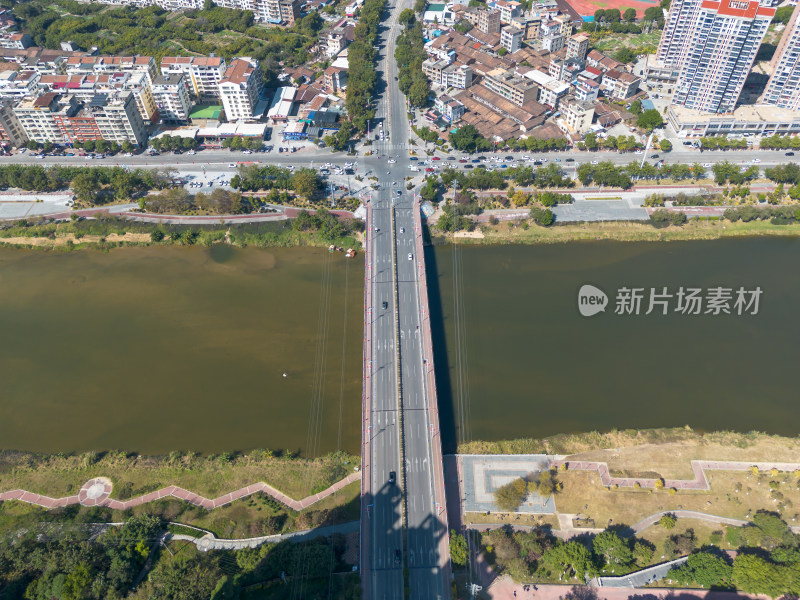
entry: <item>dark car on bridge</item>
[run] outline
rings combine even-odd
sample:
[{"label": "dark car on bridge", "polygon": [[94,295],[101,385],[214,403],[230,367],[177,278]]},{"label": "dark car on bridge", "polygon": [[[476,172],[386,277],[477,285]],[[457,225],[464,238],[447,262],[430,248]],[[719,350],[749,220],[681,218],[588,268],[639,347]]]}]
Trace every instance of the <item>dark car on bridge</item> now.
[{"label": "dark car on bridge", "polygon": [[396,482],[396,473],[395,471],[391,471],[389,475],[389,483],[394,485]]}]

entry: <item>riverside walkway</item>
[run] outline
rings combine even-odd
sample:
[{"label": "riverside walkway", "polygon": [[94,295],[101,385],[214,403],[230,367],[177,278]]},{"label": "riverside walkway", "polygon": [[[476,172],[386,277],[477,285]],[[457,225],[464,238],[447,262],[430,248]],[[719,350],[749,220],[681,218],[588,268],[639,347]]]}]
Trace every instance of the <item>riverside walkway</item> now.
[{"label": "riverside walkway", "polygon": [[54,498],[20,489],[0,493],[0,501],[17,500],[50,509],[78,504],[85,506],[97,506],[120,510],[124,510],[168,497],[172,497],[209,510],[217,508],[259,492],[266,494],[290,508],[296,511],[302,510],[329,496],[350,484],[361,479],[361,471],[351,474],[321,492],[296,500],[264,482],[258,482],[211,499],[176,486],[169,486],[153,492],[124,501],[110,498],[113,487],[112,482],[107,477],[97,477],[86,482],[76,495],[58,498]]}]

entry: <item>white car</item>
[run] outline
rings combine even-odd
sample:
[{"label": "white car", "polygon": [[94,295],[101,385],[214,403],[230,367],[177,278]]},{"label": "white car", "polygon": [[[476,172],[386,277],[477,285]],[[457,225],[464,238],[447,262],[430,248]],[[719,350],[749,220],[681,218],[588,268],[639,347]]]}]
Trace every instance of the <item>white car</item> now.
[{"label": "white car", "polygon": [[594,161],[591,161],[592,166],[593,165],[597,165],[599,164],[597,160],[592,160]]},{"label": "white car", "polygon": [[756,158],[754,158],[750,161],[753,163],[759,163],[761,162],[760,159]]},{"label": "white car", "polygon": [[192,150],[191,150],[186,154],[191,155],[196,155],[196,151]]},{"label": "white car", "polygon": [[641,154],[643,153],[642,150],[637,150],[636,149],[635,154]]},{"label": "white car", "polygon": [[413,260],[413,256],[410,252],[408,255],[408,260]]},{"label": "white car", "polygon": [[401,234],[405,233],[405,228],[403,227],[400,228],[400,232]]},{"label": "white car", "polygon": [[712,164],[710,163],[704,163],[702,166],[707,169],[712,168]]},{"label": "white car", "polygon": [[235,163],[230,163],[228,166],[228,168],[234,169],[238,167],[237,166]]},{"label": "white car", "polygon": [[248,150],[243,150],[243,154],[248,154],[248,155],[252,153],[252,151]]},{"label": "white car", "polygon": [[530,156],[526,155],[524,155],[520,158],[523,160],[530,160]]},{"label": "white car", "polygon": [[394,159],[390,159],[389,158],[388,163],[392,164],[396,163],[396,160]]}]

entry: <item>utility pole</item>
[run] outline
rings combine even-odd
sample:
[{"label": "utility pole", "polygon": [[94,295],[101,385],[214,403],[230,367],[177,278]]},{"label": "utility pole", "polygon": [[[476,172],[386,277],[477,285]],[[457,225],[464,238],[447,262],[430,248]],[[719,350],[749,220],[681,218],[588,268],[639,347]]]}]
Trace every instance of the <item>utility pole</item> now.
[{"label": "utility pole", "polygon": [[644,167],[643,166],[647,157],[647,153],[648,153],[653,136],[653,133],[651,132],[648,138],[645,149],[643,155],[642,161],[640,165],[640,169]]}]

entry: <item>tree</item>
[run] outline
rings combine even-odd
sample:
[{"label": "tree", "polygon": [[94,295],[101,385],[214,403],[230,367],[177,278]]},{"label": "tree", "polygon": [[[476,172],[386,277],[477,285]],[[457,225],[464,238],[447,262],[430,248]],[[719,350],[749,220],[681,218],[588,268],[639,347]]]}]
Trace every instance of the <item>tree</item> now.
[{"label": "tree", "polygon": [[31,151],[37,151],[39,148],[39,143],[33,140],[29,140],[26,145],[27,149]]},{"label": "tree", "polygon": [[494,493],[495,504],[499,510],[506,512],[515,512],[526,496],[528,492],[527,480],[521,478],[517,478],[507,484],[496,489]]},{"label": "tree", "polygon": [[680,583],[689,585],[698,584],[704,587],[720,586],[728,582],[731,578],[733,571],[732,567],[725,558],[715,553],[700,551],[690,555],[686,563],[679,568],[671,570],[668,576]]},{"label": "tree", "polygon": [[642,111],[642,105],[641,100],[637,99],[631,103],[630,109],[630,112],[636,115],[640,114]]},{"label": "tree", "polygon": [[130,153],[133,152],[134,148],[133,144],[128,140],[124,140],[121,145],[121,150],[126,153]]},{"label": "tree", "polygon": [[788,24],[789,21],[794,10],[794,6],[789,5],[777,8],[773,17],[772,22],[777,23]]},{"label": "tree", "polygon": [[622,19],[623,18],[624,21],[631,23],[635,21],[636,19],[636,10],[632,8],[629,8],[624,11]]},{"label": "tree", "polygon": [[645,129],[649,132],[663,125],[663,120],[659,111],[655,109],[648,109],[640,114],[637,119],[637,125]]},{"label": "tree", "polygon": [[451,530],[450,535],[450,556],[452,561],[455,565],[463,567],[467,564],[468,556],[468,547],[465,537],[454,530]]},{"label": "tree", "polygon": [[634,61],[636,57],[635,53],[630,49],[626,47],[620,47],[615,53],[613,57],[616,60],[622,63],[630,63]]},{"label": "tree", "polygon": [[672,143],[668,140],[664,139],[659,142],[660,149],[665,152],[668,152],[672,150]]},{"label": "tree", "polygon": [[676,526],[677,519],[675,515],[671,513],[663,514],[659,520],[659,524],[666,529],[672,529]]},{"label": "tree", "polygon": [[611,9],[606,9],[604,17],[607,22],[612,23],[619,23],[621,19],[621,15],[618,9],[613,8]]},{"label": "tree", "polygon": [[321,187],[321,182],[317,173],[313,169],[307,168],[296,170],[292,177],[292,186],[295,192],[299,195],[308,198],[312,196]]},{"label": "tree", "polygon": [[587,548],[579,542],[574,540],[563,544],[555,546],[544,553],[542,560],[545,564],[549,565],[552,569],[569,573],[572,572],[577,579],[584,580],[586,573],[593,571],[591,557]]},{"label": "tree", "polygon": [[592,542],[592,546],[594,551],[598,556],[602,556],[607,564],[626,566],[630,565],[634,559],[633,554],[627,541],[622,539],[615,531],[607,530],[597,535]]},{"label": "tree", "polygon": [[454,133],[450,137],[450,142],[455,149],[464,152],[473,152],[478,149],[482,149],[489,144],[488,140],[482,137],[475,127],[471,123],[461,127]]},{"label": "tree", "polygon": [[605,10],[603,9],[599,9],[595,11],[594,16],[594,20],[597,22],[601,22],[604,20],[605,16]]},{"label": "tree", "polygon": [[504,47],[502,47],[497,50],[498,55],[502,57],[506,55],[508,52],[508,50]]},{"label": "tree", "polygon": [[415,19],[415,12],[411,9],[408,8],[401,11],[398,17],[398,22],[405,27],[413,26]]},{"label": "tree", "polygon": [[[544,227],[548,227],[554,223],[556,219],[556,217],[552,210],[548,208],[540,208],[535,206],[531,210],[531,218],[533,222]],[[558,488],[552,486],[551,488],[545,487],[544,490],[551,489],[554,491]],[[542,486],[540,481],[539,489],[539,493],[542,493]],[[543,495],[547,496],[551,494],[544,493]]]},{"label": "tree", "polygon": [[644,540],[635,540],[633,551],[633,555],[640,566],[644,566],[649,564],[653,557],[655,549],[651,542]]},{"label": "tree", "polygon": [[782,573],[779,566],[759,556],[748,554],[739,553],[734,560],[732,574],[732,580],[736,588],[747,593],[761,593],[776,597],[782,594],[784,590]]}]

